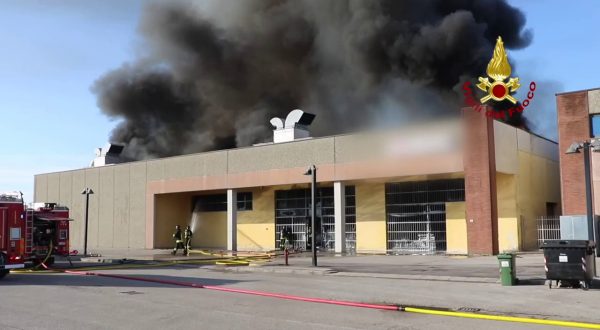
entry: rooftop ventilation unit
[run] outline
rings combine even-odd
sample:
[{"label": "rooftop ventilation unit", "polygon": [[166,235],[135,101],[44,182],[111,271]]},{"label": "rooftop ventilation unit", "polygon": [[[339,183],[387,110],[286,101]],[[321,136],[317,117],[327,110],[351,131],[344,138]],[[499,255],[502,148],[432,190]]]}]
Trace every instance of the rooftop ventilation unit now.
[{"label": "rooftop ventilation unit", "polygon": [[276,143],[288,142],[300,139],[310,138],[310,134],[307,127],[310,126],[316,116],[316,115],[305,112],[299,109],[295,109],[288,114],[285,120],[277,117],[271,118],[270,123],[274,126],[273,135],[273,142]]},{"label": "rooftop ventilation unit", "polygon": [[115,144],[107,143],[104,147],[95,149],[96,158],[91,162],[90,167],[98,167],[113,164],[117,164],[122,162],[121,154],[125,146]]}]

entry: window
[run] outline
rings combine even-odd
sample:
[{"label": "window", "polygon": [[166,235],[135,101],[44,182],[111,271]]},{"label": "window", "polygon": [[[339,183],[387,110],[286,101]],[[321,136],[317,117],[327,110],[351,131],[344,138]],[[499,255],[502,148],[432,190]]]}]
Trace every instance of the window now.
[{"label": "window", "polygon": [[592,115],[590,116],[591,126],[592,137],[600,137],[600,114],[595,114],[597,115]]},{"label": "window", "polygon": [[60,236],[58,237],[62,240],[66,240],[67,238],[67,230],[60,230],[59,233]]},{"label": "window", "polygon": [[252,200],[253,199],[252,192],[241,192],[237,194],[237,197],[238,211],[248,211],[252,210],[253,207]]},{"label": "window", "polygon": [[203,212],[214,212],[227,211],[227,198],[226,194],[214,194],[216,195],[211,195],[197,196],[195,199],[196,210]]},{"label": "window", "polygon": [[10,229],[10,240],[19,240],[21,237],[21,228],[15,227],[11,228]]},{"label": "window", "polygon": [[[194,210],[201,212],[227,212],[227,194],[215,194],[211,195],[196,196],[193,202]],[[252,192],[239,192],[237,195],[238,211],[245,211],[252,210]]]}]

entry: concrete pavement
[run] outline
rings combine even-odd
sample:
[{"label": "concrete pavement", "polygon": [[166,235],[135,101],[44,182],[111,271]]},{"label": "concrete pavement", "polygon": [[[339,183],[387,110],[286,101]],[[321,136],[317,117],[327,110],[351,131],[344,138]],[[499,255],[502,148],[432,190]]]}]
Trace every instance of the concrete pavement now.
[{"label": "concrete pavement", "polygon": [[[272,272],[279,273],[284,272],[357,277],[376,277],[383,278],[440,281],[495,283],[499,282],[499,271],[497,257],[493,256],[466,257],[448,256],[423,256],[417,255],[395,256],[371,255],[347,256],[342,257],[327,255],[318,256],[318,268],[312,267],[312,261],[311,256],[303,254],[289,257],[289,266],[285,266],[283,258],[279,257],[268,263],[259,263],[251,267],[242,267],[230,270],[246,272]],[[543,254],[537,253],[518,254],[516,262],[517,274],[521,284],[544,284],[546,280],[543,259]]]},{"label": "concrete pavement", "polygon": [[[518,275],[526,285],[503,287],[498,283],[498,266],[496,257],[398,256],[345,256],[320,255],[318,268],[311,267],[311,258],[306,255],[293,255],[288,266],[284,266],[282,257],[242,267],[227,267],[197,264],[170,264],[166,266],[146,268],[145,264],[156,264],[156,260],[196,260],[212,256],[172,257],[166,251],[149,250],[143,256],[131,251],[127,257],[138,260],[134,269],[101,269],[96,272],[139,276],[319,298],[473,311],[493,314],[600,323],[600,317],[596,311],[600,290],[550,289],[543,285],[543,259],[541,254],[524,254],[517,259]],[[0,283],[0,328],[54,328],[49,321],[66,329],[85,328],[100,329],[113,328],[150,328],[197,327],[211,329],[255,328],[259,329],[304,328],[328,329],[335,328],[384,328],[399,329],[426,328],[531,329],[544,327],[527,324],[496,322],[367,310],[185,288],[110,278],[89,277],[61,274],[24,274],[12,274]],[[111,258],[119,259],[116,253]],[[33,315],[28,310],[37,310]]]},{"label": "concrete pavement", "polygon": [[[51,328],[74,329],[157,329],[190,327],[206,329],[304,329],[308,328],[321,329],[427,329],[431,328],[452,329],[541,329],[547,327],[525,324],[475,320],[363,309],[351,307],[335,306],[197,289],[193,289],[118,279],[60,274],[12,274],[0,283],[2,306],[0,313],[0,329],[47,329]],[[230,272],[198,265],[174,265],[167,268],[104,270],[103,273],[130,275],[304,296],[365,302],[434,307],[479,311],[487,313],[592,322],[599,322],[595,305],[598,300],[598,290],[549,290],[544,286],[503,287],[497,284],[402,280],[367,277],[347,277],[298,274]]]}]

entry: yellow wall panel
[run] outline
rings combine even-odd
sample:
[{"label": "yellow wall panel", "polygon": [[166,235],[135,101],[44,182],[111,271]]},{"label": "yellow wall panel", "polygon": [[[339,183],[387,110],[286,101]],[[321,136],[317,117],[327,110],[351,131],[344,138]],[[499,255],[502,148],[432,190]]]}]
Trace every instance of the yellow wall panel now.
[{"label": "yellow wall panel", "polygon": [[358,252],[385,252],[387,248],[385,203],[385,183],[360,183],[356,185],[356,243]]},{"label": "yellow wall panel", "polygon": [[447,253],[452,254],[467,254],[468,252],[467,232],[465,208],[465,202],[450,202],[446,204],[446,227],[447,249]]},{"label": "yellow wall panel", "polygon": [[253,209],[250,211],[239,211],[238,215],[237,238],[238,250],[243,251],[263,251],[275,249],[275,190],[278,188],[272,187],[266,188],[258,188],[251,190],[253,197]]},{"label": "yellow wall panel", "polygon": [[499,253],[507,252],[511,252],[520,251],[519,247],[520,241],[518,223],[517,218],[498,218],[498,223]]},{"label": "yellow wall panel", "polygon": [[357,252],[379,252],[383,253],[386,252],[386,221],[371,221],[359,222],[357,217],[356,229],[357,233]]},{"label": "yellow wall panel", "polygon": [[521,250],[530,250],[537,249],[537,227],[536,220],[538,217],[546,215],[546,203],[549,202],[560,204],[560,187],[558,167],[556,166],[556,162],[523,151],[519,151],[519,162],[520,170],[518,176],[517,196],[518,218],[517,228],[521,234]]},{"label": "yellow wall panel", "polygon": [[497,195],[498,219],[498,230],[499,252],[510,252],[520,250],[521,240],[517,212],[517,176],[510,174],[496,173]]},{"label": "yellow wall panel", "polygon": [[199,212],[199,219],[193,236],[191,244],[193,247],[206,248],[213,248],[226,249],[227,245],[227,212]]},{"label": "yellow wall panel", "polygon": [[274,243],[275,243],[275,223],[255,224],[238,224],[237,229],[238,251],[269,251],[275,249]]}]

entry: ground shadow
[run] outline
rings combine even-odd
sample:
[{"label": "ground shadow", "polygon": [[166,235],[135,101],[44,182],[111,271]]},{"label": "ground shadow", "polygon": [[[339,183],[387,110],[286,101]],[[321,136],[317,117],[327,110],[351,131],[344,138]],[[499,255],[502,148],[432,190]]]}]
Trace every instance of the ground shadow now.
[{"label": "ground shadow", "polygon": [[[7,286],[26,286],[30,285],[41,286],[91,287],[159,287],[182,288],[189,288],[189,287],[158,283],[99,276],[67,274],[63,273],[47,273],[29,274],[17,273],[15,274],[10,274],[0,281],[0,287]],[[114,272],[110,272],[111,275],[122,275],[155,280],[162,280],[178,282],[191,283],[198,285],[208,285],[217,286],[245,282],[245,281],[191,277],[160,275],[126,274]]]}]

